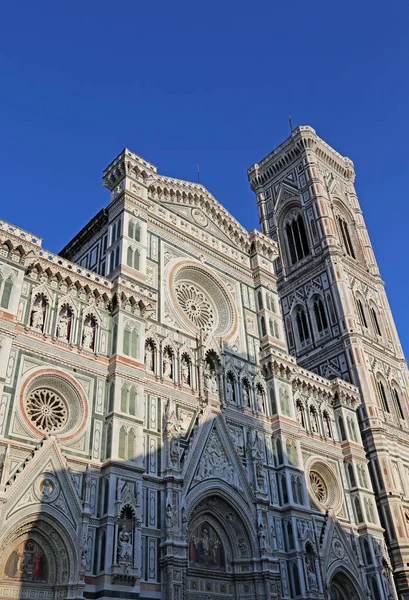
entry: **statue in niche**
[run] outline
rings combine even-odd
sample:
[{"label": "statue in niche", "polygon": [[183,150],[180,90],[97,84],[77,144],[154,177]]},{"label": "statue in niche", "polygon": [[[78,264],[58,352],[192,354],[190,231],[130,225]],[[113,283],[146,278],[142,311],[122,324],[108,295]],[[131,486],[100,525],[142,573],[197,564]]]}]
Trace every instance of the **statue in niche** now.
[{"label": "statue in niche", "polygon": [[94,350],[95,335],[95,331],[96,323],[94,317],[87,317],[84,323],[82,343],[83,347],[87,350]]},{"label": "statue in niche", "polygon": [[260,386],[257,386],[256,391],[256,411],[260,413],[264,413],[265,412],[264,403],[264,395],[262,390]]},{"label": "statue in niche", "polygon": [[171,468],[179,468],[180,452],[180,434],[181,430],[180,419],[176,416],[173,404],[169,399],[163,418],[163,427],[168,445],[168,466]]},{"label": "statue in niche", "polygon": [[154,372],[154,347],[152,343],[148,342],[147,341],[145,348],[145,362],[146,370],[150,372]]},{"label": "statue in niche", "polygon": [[165,521],[166,525],[166,529],[170,531],[171,530],[173,529],[174,523],[173,516],[174,518],[172,506],[169,502],[167,503]]},{"label": "statue in niche", "polygon": [[226,387],[226,400],[231,403],[235,403],[235,397],[234,382],[233,378],[231,374],[229,374],[227,378]]},{"label": "statue in niche", "polygon": [[242,387],[242,395],[243,405],[244,407],[248,407],[250,406],[250,402],[249,389],[248,384],[246,380],[243,380]]},{"label": "statue in niche", "polygon": [[163,358],[163,377],[167,379],[172,379],[173,372],[172,365],[172,358],[171,351],[167,348],[165,348]]},{"label": "statue in niche", "polygon": [[182,356],[181,365],[181,376],[182,384],[185,385],[190,386],[190,367],[188,358],[186,356]]},{"label": "statue in niche", "polygon": [[318,419],[317,412],[313,409],[310,410],[311,420],[311,426],[312,432],[317,433],[319,432],[318,421]]},{"label": "statue in niche", "polygon": [[61,308],[57,325],[57,339],[64,341],[69,341],[70,333],[72,318],[72,313],[70,309],[66,306]]},{"label": "statue in niche", "polygon": [[310,589],[318,587],[318,583],[317,576],[315,570],[315,559],[313,551],[310,545],[307,543],[306,559],[305,557],[306,564],[307,576],[308,585]]},{"label": "statue in niche", "polygon": [[118,535],[118,561],[125,562],[131,562],[133,554],[132,536],[130,532],[128,532],[124,524],[122,525]]},{"label": "statue in niche", "polygon": [[212,393],[217,393],[218,389],[217,382],[217,378],[214,363],[207,358],[204,369],[204,383],[205,389]]},{"label": "statue in niche", "polygon": [[46,306],[46,302],[43,296],[41,294],[35,301],[32,308],[31,317],[31,326],[35,329],[40,331],[44,331],[44,326]]}]

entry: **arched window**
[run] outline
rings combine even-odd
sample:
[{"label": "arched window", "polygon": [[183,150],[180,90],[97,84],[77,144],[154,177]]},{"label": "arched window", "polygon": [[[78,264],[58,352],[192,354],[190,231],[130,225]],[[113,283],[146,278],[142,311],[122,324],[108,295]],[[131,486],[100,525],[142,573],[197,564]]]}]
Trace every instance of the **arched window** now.
[{"label": "arched window", "polygon": [[348,225],[345,219],[339,216],[337,218],[342,240],[346,253],[350,256],[355,259],[356,258],[354,249],[352,243],[351,239]]},{"label": "arched window", "polygon": [[318,297],[314,299],[313,309],[318,332],[322,332],[328,329],[328,323],[324,306],[322,299]]},{"label": "arched window", "polygon": [[373,325],[375,332],[378,336],[382,336],[381,332],[377,316],[375,309],[372,307],[371,306],[370,311],[371,317]]},{"label": "arched window", "polygon": [[260,321],[261,331],[262,337],[266,336],[267,335],[265,319],[264,316],[261,316]]},{"label": "arched window", "polygon": [[363,522],[363,515],[361,506],[359,498],[357,497],[358,496],[354,497],[354,505],[355,515],[357,523],[359,523]]},{"label": "arched window", "polygon": [[297,562],[294,562],[292,566],[292,570],[294,586],[294,595],[297,596],[301,594],[300,582],[299,578],[299,574]]},{"label": "arched window", "polygon": [[368,329],[368,326],[363,306],[362,302],[360,298],[356,298],[356,302],[359,320],[362,326]]},{"label": "arched window", "polygon": [[288,543],[289,549],[293,549],[294,547],[294,537],[292,524],[289,520],[287,523],[287,527]]},{"label": "arched window", "polygon": [[121,411],[123,412],[127,412],[128,404],[128,390],[126,386],[127,385],[123,385],[121,389]]},{"label": "arched window", "polygon": [[134,222],[135,221],[130,220],[128,224],[128,236],[136,241],[140,242],[140,233],[141,229],[139,224]]},{"label": "arched window", "polygon": [[368,541],[366,538],[363,538],[362,542],[363,546],[363,552],[365,559],[365,561],[367,565],[371,565],[372,563],[372,557]]},{"label": "arched window", "polygon": [[377,380],[377,383],[378,393],[381,403],[381,408],[388,413],[390,413],[389,404],[388,406],[387,398],[384,386],[382,382],[383,381]]},{"label": "arched window", "polygon": [[266,301],[267,309],[270,310],[271,310],[270,297],[268,293],[266,295]]},{"label": "arched window", "polygon": [[123,346],[123,353],[126,355],[136,359],[138,352],[138,332],[136,328],[131,329],[124,329]]},{"label": "arched window", "polygon": [[131,247],[128,247],[127,252],[127,265],[130,267],[134,266],[133,265],[133,251]]},{"label": "arched window", "polygon": [[305,312],[302,307],[298,307],[296,314],[296,320],[298,331],[300,342],[303,343],[310,339],[310,336],[306,316]]},{"label": "arched window", "polygon": [[258,291],[257,296],[258,302],[258,306],[259,310],[262,310],[263,308],[263,303],[262,292],[260,291]]},{"label": "arched window", "polygon": [[133,267],[135,270],[139,270],[140,268],[140,255],[138,250],[135,250],[134,253]]},{"label": "arched window", "polygon": [[121,458],[125,459],[126,457],[126,441],[127,435],[126,431],[124,427],[121,427],[119,434],[119,439],[118,456]]},{"label": "arched window", "polygon": [[403,411],[399,393],[395,387],[393,387],[392,390],[395,403],[398,415],[400,419],[405,420],[405,417]]},{"label": "arched window", "polygon": [[273,387],[270,387],[269,392],[270,401],[271,413],[273,415],[277,414],[277,407],[276,403],[275,394]]},{"label": "arched window", "polygon": [[[11,279],[9,278],[5,281],[4,285],[0,304],[1,308],[8,309],[10,300],[13,283]],[[1,281],[0,279],[0,289],[1,287]]]},{"label": "arched window", "polygon": [[269,325],[270,335],[273,336],[274,336],[274,326],[273,321],[270,317],[269,321]]},{"label": "arched window", "polygon": [[277,464],[282,464],[283,462],[283,456],[281,439],[277,437],[276,442],[276,446],[277,460]]},{"label": "arched window", "polygon": [[285,228],[290,256],[291,264],[293,265],[309,254],[309,247],[304,222],[303,217],[299,214],[298,217],[291,222],[287,224]]},{"label": "arched window", "polygon": [[112,428],[111,424],[108,424],[106,431],[106,458],[108,458],[111,456],[112,442]]},{"label": "arched window", "polygon": [[285,473],[282,473],[280,477],[281,486],[282,492],[282,498],[283,504],[287,504],[288,502],[288,496],[287,483]]},{"label": "arched window", "polygon": [[352,464],[350,463],[348,463],[347,467],[349,482],[351,487],[356,487],[356,482]]},{"label": "arched window", "polygon": [[108,397],[108,412],[112,412],[114,408],[115,390],[115,386],[113,380],[110,384],[109,388]]},{"label": "arched window", "polygon": [[129,392],[129,414],[135,416],[136,414],[136,392],[135,388],[132,387]]},{"label": "arched window", "polygon": [[342,417],[341,414],[338,418],[338,423],[341,441],[345,441],[346,440],[346,436],[344,422]]},{"label": "arched window", "polygon": [[133,429],[131,429],[128,435],[128,441],[127,456],[128,460],[134,460],[135,456],[135,433]]}]

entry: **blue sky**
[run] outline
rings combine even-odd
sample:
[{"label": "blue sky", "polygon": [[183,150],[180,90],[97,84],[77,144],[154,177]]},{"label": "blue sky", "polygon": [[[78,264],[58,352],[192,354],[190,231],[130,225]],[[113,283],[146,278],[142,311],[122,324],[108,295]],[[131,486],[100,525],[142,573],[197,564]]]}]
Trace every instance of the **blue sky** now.
[{"label": "blue sky", "polygon": [[282,2],[263,1],[150,2],[93,0],[62,2],[43,1],[3,3],[0,30],[1,87],[0,154],[2,177],[0,217],[42,236],[45,248],[57,252],[108,200],[108,192],[101,187],[102,169],[126,146],[156,164],[161,173],[194,181],[197,163],[201,164],[201,181],[248,229],[258,225],[255,201],[246,179],[246,169],[289,135],[288,115],[295,124],[311,124],[324,139],[355,162],[357,190],[406,353],[409,357],[409,332],[407,324],[407,298],[409,290],[409,266],[407,246],[409,213],[407,182],[409,125],[407,117],[409,40],[409,6],[406,0],[332,3],[322,0]]}]

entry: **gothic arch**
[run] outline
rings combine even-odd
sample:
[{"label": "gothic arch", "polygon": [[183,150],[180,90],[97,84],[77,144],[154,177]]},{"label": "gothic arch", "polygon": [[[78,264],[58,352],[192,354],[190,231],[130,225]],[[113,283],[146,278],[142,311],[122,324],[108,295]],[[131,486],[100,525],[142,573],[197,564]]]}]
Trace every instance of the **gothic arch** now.
[{"label": "gothic arch", "polygon": [[[74,529],[68,524],[62,523],[61,516],[53,516],[44,512],[33,513],[33,509],[30,507],[24,511],[27,513],[6,527],[0,542],[0,581],[3,585],[8,584],[20,585],[22,589],[44,589],[54,590],[54,585],[62,586],[67,585],[66,590],[71,586],[78,588],[78,584],[81,579],[80,572],[80,541]],[[25,580],[24,576],[11,577],[5,572],[14,551],[19,548],[25,548],[27,543],[32,544],[36,550],[40,549],[43,554],[43,568],[46,567],[41,580],[35,581]]]},{"label": "gothic arch", "polygon": [[365,600],[365,596],[359,584],[357,579],[351,571],[350,566],[346,567],[341,561],[338,561],[333,564],[328,572],[327,577],[328,586],[330,591],[330,596],[331,600]]},{"label": "gothic arch", "polygon": [[258,546],[257,535],[253,524],[256,520],[254,512],[243,499],[243,497],[225,483],[219,481],[217,486],[210,487],[205,481],[197,486],[186,496],[186,515],[189,526],[188,530],[191,534],[191,525],[197,522],[208,513],[217,514],[220,522],[224,527],[232,545],[233,559],[242,558],[237,541],[242,537],[245,541],[247,550],[246,559],[258,555]]}]

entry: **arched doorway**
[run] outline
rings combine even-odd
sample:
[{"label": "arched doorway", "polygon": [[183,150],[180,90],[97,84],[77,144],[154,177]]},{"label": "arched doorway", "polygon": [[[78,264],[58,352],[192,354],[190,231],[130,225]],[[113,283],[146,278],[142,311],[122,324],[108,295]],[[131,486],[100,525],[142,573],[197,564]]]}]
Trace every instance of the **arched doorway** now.
[{"label": "arched doorway", "polygon": [[80,591],[84,585],[79,579],[78,566],[78,557],[74,545],[67,532],[62,531],[61,525],[53,523],[51,518],[44,518],[40,516],[38,520],[28,519],[24,522],[17,523],[2,538],[0,549],[0,598],[21,597],[24,589],[24,597],[43,597],[52,600],[57,586],[59,592],[66,591],[68,598],[68,591]]},{"label": "arched doorway", "polygon": [[[254,554],[248,533],[243,522],[243,517],[239,515],[229,502],[220,496],[214,495],[203,500],[197,504],[189,520],[189,525],[187,534],[188,550],[188,565],[185,595],[186,600],[198,600],[204,597],[210,600],[232,600],[254,598],[253,568],[251,558]],[[240,577],[238,577],[238,565],[240,561]]]},{"label": "arched doorway", "polygon": [[356,586],[353,582],[348,574],[343,570],[338,570],[333,576],[331,580],[330,587],[330,600],[361,600],[361,595],[360,595]]}]

